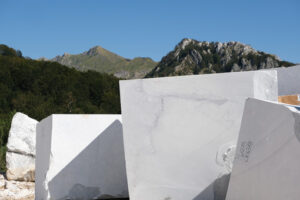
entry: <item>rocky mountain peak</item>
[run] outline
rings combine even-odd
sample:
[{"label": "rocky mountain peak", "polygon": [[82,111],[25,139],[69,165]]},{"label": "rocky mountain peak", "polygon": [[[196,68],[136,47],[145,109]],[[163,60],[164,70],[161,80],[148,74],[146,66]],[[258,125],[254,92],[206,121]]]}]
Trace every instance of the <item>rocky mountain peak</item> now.
[{"label": "rocky mountain peak", "polygon": [[188,47],[201,47],[204,49],[203,52],[204,54],[214,52],[216,52],[220,54],[225,54],[229,51],[234,51],[236,54],[241,55],[247,55],[250,53],[257,54],[257,51],[250,46],[236,41],[224,42],[225,43],[219,42],[215,42],[199,41],[188,38],[184,38],[177,46],[176,44],[174,55],[177,56],[179,55],[181,51],[183,51]]},{"label": "rocky mountain peak", "polygon": [[255,70],[269,68],[274,68],[284,66],[291,66],[293,63],[282,61],[275,55],[269,54],[256,50],[249,45],[237,41],[223,42],[216,42],[198,41],[193,39],[185,38],[175,46],[174,50],[162,58],[161,62],[145,77],[171,76],[176,75],[188,75],[195,74],[212,73],[236,71],[242,71]]},{"label": "rocky mountain peak", "polygon": [[65,52],[63,55],[63,57],[67,57],[72,55],[70,54]]},{"label": "rocky mountain peak", "polygon": [[195,41],[189,38],[185,38],[176,46],[177,50],[178,48],[184,50],[187,45],[189,45],[189,44],[194,42]]},{"label": "rocky mountain peak", "polygon": [[93,47],[87,51],[83,53],[83,54],[91,56],[102,55],[108,53],[108,51],[100,46],[95,46]]}]

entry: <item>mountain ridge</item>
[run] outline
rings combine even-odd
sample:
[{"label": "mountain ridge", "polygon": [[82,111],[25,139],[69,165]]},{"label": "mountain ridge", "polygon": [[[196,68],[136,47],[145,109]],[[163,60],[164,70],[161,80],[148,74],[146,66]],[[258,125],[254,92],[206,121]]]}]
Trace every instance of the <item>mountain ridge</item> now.
[{"label": "mountain ridge", "polygon": [[112,74],[119,78],[129,79],[136,78],[140,78],[144,77],[147,73],[153,69],[157,63],[148,57],[138,57],[131,59],[125,58],[115,53],[109,51],[100,46],[95,46],[82,53],[78,54],[72,54],[64,53],[63,55],[55,57],[49,60],[59,63],[78,70],[81,71],[93,70],[99,72]]},{"label": "mountain ridge", "polygon": [[149,72],[145,77],[147,78],[156,77],[171,76],[186,75],[210,73],[231,72],[255,70],[291,66],[296,64],[289,62],[280,60],[278,56],[260,51],[256,50],[249,45],[244,44],[240,42],[233,41],[221,43],[222,42],[215,42],[199,41],[189,38],[185,38],[176,45],[174,49],[164,56],[154,69]]}]

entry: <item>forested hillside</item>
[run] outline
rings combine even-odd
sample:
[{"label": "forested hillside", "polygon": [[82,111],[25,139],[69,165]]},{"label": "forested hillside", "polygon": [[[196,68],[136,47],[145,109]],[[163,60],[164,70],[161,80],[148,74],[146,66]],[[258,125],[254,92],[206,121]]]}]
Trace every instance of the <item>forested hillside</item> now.
[{"label": "forested hillside", "polygon": [[120,113],[120,107],[118,79],[111,75],[91,71],[81,72],[62,65],[56,62],[39,61],[23,58],[21,51],[17,51],[4,45],[0,45],[0,157],[0,170],[5,169],[5,146],[7,142],[8,133],[12,116],[16,112],[22,112],[35,119],[40,120],[54,113],[110,113],[115,114]]}]

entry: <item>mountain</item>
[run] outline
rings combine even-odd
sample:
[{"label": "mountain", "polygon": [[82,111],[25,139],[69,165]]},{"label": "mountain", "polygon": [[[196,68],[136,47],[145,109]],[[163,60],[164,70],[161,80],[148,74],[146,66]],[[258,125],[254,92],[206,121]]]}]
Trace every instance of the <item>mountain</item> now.
[{"label": "mountain", "polygon": [[0,172],[5,169],[5,158],[6,146],[11,120],[15,112],[20,112],[25,113],[35,119],[40,120],[54,113],[86,113],[90,114],[103,113],[118,114],[121,112],[120,108],[119,85],[119,79],[114,76],[93,71],[81,72],[62,65],[56,62],[42,61],[38,61],[22,57],[22,53],[4,45],[0,45]]},{"label": "mountain", "polygon": [[61,56],[57,56],[50,61],[55,61],[67,66],[74,68],[80,71],[94,70],[94,71],[107,73],[115,75],[117,77],[126,79],[139,78],[143,77],[154,68],[157,63],[150,58],[139,57],[132,59],[126,59],[99,46],[95,46],[87,51],[80,54],[73,55],[66,53]]},{"label": "mountain", "polygon": [[183,75],[200,74],[211,73],[230,72],[245,71],[290,66],[294,65],[293,63],[282,61],[276,56],[255,50],[251,46],[243,44],[239,42],[227,42],[223,43],[217,42],[201,42],[191,39],[183,39],[175,48],[174,50],[170,52],[158,63],[159,64],[144,77],[148,78],[153,77],[174,76]]}]

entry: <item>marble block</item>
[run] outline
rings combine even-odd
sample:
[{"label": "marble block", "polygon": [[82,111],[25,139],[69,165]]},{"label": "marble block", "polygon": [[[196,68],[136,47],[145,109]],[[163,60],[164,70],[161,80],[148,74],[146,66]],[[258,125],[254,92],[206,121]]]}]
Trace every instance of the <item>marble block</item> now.
[{"label": "marble block", "polygon": [[36,136],[36,126],[38,121],[29,117],[23,113],[17,112],[13,117],[9,134],[7,146],[6,159],[6,169],[7,167],[6,175],[8,180],[29,181],[34,181],[35,161]]},{"label": "marble block", "polygon": [[22,113],[18,112],[14,115],[14,116],[11,123],[11,127],[9,133],[8,141],[7,146],[8,151],[17,153],[25,155],[35,156],[36,131],[36,126],[38,122],[37,120],[33,119]]},{"label": "marble block", "polygon": [[278,77],[278,95],[282,96],[285,95],[289,95],[300,94],[300,83],[299,79],[300,75],[300,65],[296,65],[296,66],[285,68],[279,68],[277,69]]},{"label": "marble block", "polygon": [[7,151],[6,154],[6,168],[7,166],[6,176],[8,180],[14,180],[21,181],[34,182],[35,180],[35,157]]},{"label": "marble block", "polygon": [[300,175],[299,171],[300,167],[300,115],[299,108],[288,105],[254,99],[247,99],[242,120],[233,168],[228,189],[226,200],[281,200],[285,199],[292,200],[299,200],[300,194],[299,186],[300,182]]},{"label": "marble block", "polygon": [[277,71],[268,71],[244,72],[188,76],[120,81],[121,101],[126,165],[130,198],[132,200],[202,200],[225,199],[228,181],[231,170],[245,99],[251,97],[277,101]]},{"label": "marble block", "polygon": [[35,190],[36,200],[48,200],[77,199],[84,200],[110,198],[117,198],[128,197],[128,190],[125,165],[121,115],[59,115],[55,114],[41,121],[37,126],[36,161],[36,186]]}]

